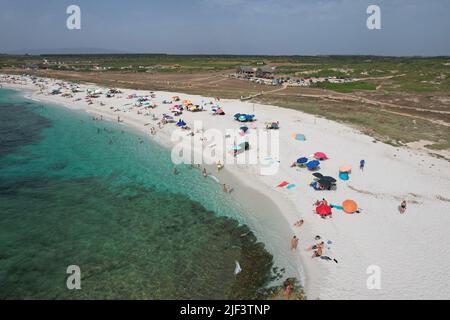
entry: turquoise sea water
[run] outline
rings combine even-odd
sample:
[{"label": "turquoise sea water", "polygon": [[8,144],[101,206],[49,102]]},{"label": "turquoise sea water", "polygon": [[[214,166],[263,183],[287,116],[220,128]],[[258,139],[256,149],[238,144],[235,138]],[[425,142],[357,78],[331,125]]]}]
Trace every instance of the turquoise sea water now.
[{"label": "turquoise sea water", "polygon": [[[9,90],[0,90],[0,299],[207,299],[254,298],[258,290],[267,285],[271,277],[272,257],[252,234],[240,237],[248,232],[242,210],[222,192],[219,185],[211,179],[205,179],[198,170],[187,166],[178,166],[178,175],[173,174],[169,151],[152,142],[142,134],[115,123],[94,120],[88,114],[25,99],[20,93]],[[66,286],[66,270],[69,265],[78,265],[81,270],[81,290],[68,290]],[[243,270],[238,276],[234,275],[235,260],[239,261]]]}]

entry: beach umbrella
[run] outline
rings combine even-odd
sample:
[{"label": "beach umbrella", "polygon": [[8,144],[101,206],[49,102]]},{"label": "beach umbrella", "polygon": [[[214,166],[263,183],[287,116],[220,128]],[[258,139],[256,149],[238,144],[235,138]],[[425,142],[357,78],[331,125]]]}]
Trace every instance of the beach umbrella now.
[{"label": "beach umbrella", "polygon": [[182,120],[180,119],[177,123],[176,125],[180,127],[182,127],[186,126],[186,123]]},{"label": "beach umbrella", "polygon": [[316,213],[320,215],[321,216],[326,216],[331,214],[332,212],[332,208],[329,206],[325,204],[322,204],[316,207]]},{"label": "beach umbrella", "polygon": [[357,211],[358,211],[358,206],[356,202],[352,200],[345,200],[342,204],[342,205],[344,212],[349,213],[349,214],[354,213]]},{"label": "beach umbrella", "polygon": [[342,166],[339,169],[340,172],[342,172],[346,173],[351,171],[351,165],[349,164],[346,165]]},{"label": "beach umbrella", "polygon": [[297,159],[297,163],[300,164],[306,164],[308,162],[308,158],[304,157],[300,157],[302,158]]},{"label": "beach umbrella", "polygon": [[305,141],[306,139],[306,137],[302,134],[294,134],[296,133],[292,134],[292,137],[295,139],[299,141]]},{"label": "beach umbrella", "polygon": [[317,152],[314,154],[314,158],[321,160],[325,160],[328,159],[327,155],[325,153],[321,152]]},{"label": "beach umbrella", "polygon": [[321,163],[317,160],[313,160],[313,161],[308,162],[306,165],[308,169],[312,170],[317,168],[320,164]]},{"label": "beach umbrella", "polygon": [[336,181],[336,179],[330,176],[323,176],[322,180],[323,179],[329,181],[332,183],[335,183]]}]

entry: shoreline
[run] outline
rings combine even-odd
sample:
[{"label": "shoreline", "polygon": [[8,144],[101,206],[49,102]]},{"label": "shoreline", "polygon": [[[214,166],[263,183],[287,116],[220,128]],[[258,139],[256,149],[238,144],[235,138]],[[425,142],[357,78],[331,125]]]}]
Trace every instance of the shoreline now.
[{"label": "shoreline", "polygon": [[[215,166],[206,164],[201,166],[207,168],[208,174],[220,178],[218,183],[225,183],[229,186],[233,186],[233,192],[230,193],[231,198],[237,201],[243,209],[243,215],[247,225],[266,249],[273,257],[273,267],[287,270],[282,279],[295,277],[303,287],[306,278],[302,263],[300,258],[289,261],[285,259],[288,252],[290,237],[285,238],[283,242],[279,241],[274,241],[273,237],[277,237],[276,233],[285,235],[290,228],[286,220],[278,225],[271,225],[277,230],[271,234],[268,240],[261,227],[254,226],[260,218],[269,219],[272,213],[282,214],[282,211],[274,200],[264,193],[248,184],[245,180],[240,179],[236,173],[231,171],[227,165],[218,174],[215,170]],[[25,88],[18,86],[9,86],[3,88],[16,90],[24,94],[25,98],[37,102],[48,103],[95,116],[102,115],[104,120],[114,122],[118,121],[109,113],[102,112],[99,110],[92,110],[80,108],[73,103],[67,103],[70,101],[61,101],[50,96],[45,96],[39,95],[37,90],[29,87]],[[140,123],[121,114],[121,116],[125,121],[120,124],[140,134],[144,134],[149,139],[168,150],[170,150],[173,143],[171,142],[167,132],[158,131],[155,136],[150,135],[147,129]],[[256,205],[248,205],[244,202],[250,197]],[[268,284],[270,285],[280,284],[280,279]],[[278,255],[281,251],[285,254],[282,256]],[[306,285],[304,289],[306,294]],[[197,174],[201,174],[200,170]]]},{"label": "shoreline", "polygon": [[[212,120],[209,112],[192,113],[184,112],[182,118],[189,124],[197,118],[222,129],[236,127],[228,118],[236,112],[256,113],[258,121],[251,125],[261,127],[265,121],[281,119],[280,171],[274,176],[261,176],[245,165],[226,165],[224,171],[220,173],[221,179],[233,181],[236,197],[241,197],[253,191],[274,204],[282,219],[274,216],[273,207],[258,217],[258,212],[244,213],[251,217],[250,226],[252,230],[256,227],[267,231],[271,228],[263,224],[281,220],[271,234],[272,240],[266,241],[256,231],[255,234],[274,257],[274,266],[278,266],[273,250],[277,252],[278,260],[292,262],[298,272],[308,299],[351,299],[426,298],[432,295],[446,297],[450,296],[448,281],[429,276],[424,281],[432,284],[434,290],[422,288],[423,284],[408,290],[404,287],[410,285],[411,271],[399,274],[400,270],[419,260],[420,265],[414,265],[420,273],[448,274],[450,264],[448,260],[444,262],[441,268],[429,270],[431,264],[423,258],[431,253],[425,251],[428,247],[414,243],[415,237],[423,236],[420,242],[441,241],[444,249],[450,248],[450,242],[445,239],[445,223],[450,220],[441,213],[450,212],[450,203],[438,199],[450,189],[449,164],[443,160],[435,159],[418,151],[390,146],[380,143],[373,143],[373,139],[343,125],[293,110],[226,99],[219,102],[227,114],[226,120],[221,123]],[[311,154],[314,150],[331,153],[331,159],[323,163],[322,172],[335,176],[338,166],[351,162],[355,168],[348,183],[338,182],[338,191],[329,194],[317,193],[307,186],[311,178],[309,173],[289,168],[290,163],[303,154]],[[77,103],[63,97],[39,95],[36,87],[31,84],[7,84],[3,87],[22,90],[31,89],[31,99],[39,99],[91,113],[98,113],[115,121],[117,114],[107,108],[109,102],[123,104],[125,100],[98,98],[94,104],[89,106],[82,100]],[[364,210],[361,215],[345,215],[336,212],[331,220],[323,220],[311,213],[311,202],[324,196],[334,203],[347,199],[356,199]],[[168,147],[167,141],[174,126],[170,125],[158,130],[156,136],[150,136],[142,116],[131,113],[119,113],[125,123],[147,134],[154,141]],[[313,237],[317,234],[332,240],[330,255],[337,258],[340,264],[311,259],[305,248],[313,243]],[[373,264],[378,265],[388,272],[388,290],[369,290],[365,288],[367,275],[366,267]],[[177,95],[195,102],[208,98],[187,94],[162,92],[157,91],[158,100]],[[402,197],[409,201],[408,215],[400,216],[393,209]],[[370,172],[364,174],[357,171],[356,164],[363,156],[368,162]],[[291,191],[273,187],[283,180],[295,182],[298,186]],[[289,137],[292,132],[306,132],[307,143],[297,142]],[[299,247],[295,252],[289,251],[289,241],[294,233],[300,238]],[[431,212],[437,215],[430,224],[422,214]],[[153,113],[168,112],[165,105],[159,103]],[[291,225],[299,219],[305,219],[305,223],[300,229]],[[135,92],[148,95],[148,91],[123,89],[123,94]],[[408,255],[398,254],[402,248],[415,258],[409,259]],[[415,177],[415,181],[404,182],[407,176]],[[106,107],[98,105],[98,101],[106,102]],[[437,257],[442,251],[431,254]],[[90,86],[82,84],[82,89]],[[278,234],[283,231],[290,234]],[[398,236],[399,231],[403,238]]]}]

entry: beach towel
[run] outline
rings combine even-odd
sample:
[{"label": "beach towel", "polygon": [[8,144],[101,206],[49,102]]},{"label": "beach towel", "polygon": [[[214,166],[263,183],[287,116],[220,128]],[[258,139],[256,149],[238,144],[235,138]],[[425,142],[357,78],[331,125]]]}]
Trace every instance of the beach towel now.
[{"label": "beach towel", "polygon": [[291,189],[297,186],[295,185],[297,184],[289,184],[287,187],[287,189]]},{"label": "beach towel", "polygon": [[343,207],[338,205],[332,204],[330,204],[331,207],[339,210],[343,210]]},{"label": "beach towel", "polygon": [[279,187],[284,187],[290,184],[289,183],[289,182],[284,181],[282,182],[278,185],[276,186]]}]

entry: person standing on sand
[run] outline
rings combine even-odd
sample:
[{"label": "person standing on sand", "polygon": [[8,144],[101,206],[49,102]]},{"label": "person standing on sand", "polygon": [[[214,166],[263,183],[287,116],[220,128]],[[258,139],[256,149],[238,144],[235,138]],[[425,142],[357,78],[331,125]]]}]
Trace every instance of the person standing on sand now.
[{"label": "person standing on sand", "polygon": [[296,250],[298,245],[298,238],[294,235],[291,241],[291,250]]},{"label": "person standing on sand", "polygon": [[291,283],[290,283],[286,286],[285,291],[285,296],[286,300],[290,300],[291,295],[294,288],[293,284]]},{"label": "person standing on sand", "polygon": [[399,208],[400,214],[404,214],[406,210],[406,206],[407,206],[406,200],[403,200],[401,203],[400,207]]},{"label": "person standing on sand", "polygon": [[364,171],[365,161],[363,158],[361,161],[360,159],[360,170],[363,171]]}]

